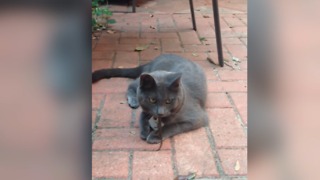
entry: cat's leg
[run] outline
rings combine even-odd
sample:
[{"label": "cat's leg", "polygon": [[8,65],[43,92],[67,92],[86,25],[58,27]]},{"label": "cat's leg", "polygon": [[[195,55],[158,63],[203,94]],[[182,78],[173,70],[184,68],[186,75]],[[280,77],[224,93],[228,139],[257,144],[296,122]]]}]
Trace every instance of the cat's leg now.
[{"label": "cat's leg", "polygon": [[207,116],[208,115],[204,114],[204,117],[200,119],[197,120],[193,119],[186,120],[182,122],[180,122],[173,124],[166,125],[163,127],[162,128],[162,134],[160,138],[160,136],[158,131],[152,131],[148,136],[146,141],[151,144],[156,144],[161,142],[161,138],[162,136],[162,140],[164,140],[175,135],[179,134],[193,130],[197,129],[206,125],[207,125]]},{"label": "cat's leg", "polygon": [[128,104],[131,108],[136,109],[139,107],[139,104],[136,91],[137,91],[138,83],[138,81],[136,80],[131,83],[130,84],[127,90],[127,98]]},{"label": "cat's leg", "polygon": [[140,136],[141,139],[146,140],[151,131],[150,125],[149,124],[149,120],[152,116],[144,112],[141,112],[140,118],[139,120]]}]

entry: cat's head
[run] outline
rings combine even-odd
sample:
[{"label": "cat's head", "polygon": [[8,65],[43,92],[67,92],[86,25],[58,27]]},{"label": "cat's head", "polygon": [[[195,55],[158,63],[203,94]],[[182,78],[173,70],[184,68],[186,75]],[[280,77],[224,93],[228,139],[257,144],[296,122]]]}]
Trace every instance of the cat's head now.
[{"label": "cat's head", "polygon": [[181,106],[183,102],[183,92],[181,86],[181,79],[182,73],[176,73],[164,71],[155,71],[151,73],[145,73],[140,76],[140,85],[138,89],[138,94],[137,92],[139,103],[144,111],[156,117],[166,117],[176,113]]}]

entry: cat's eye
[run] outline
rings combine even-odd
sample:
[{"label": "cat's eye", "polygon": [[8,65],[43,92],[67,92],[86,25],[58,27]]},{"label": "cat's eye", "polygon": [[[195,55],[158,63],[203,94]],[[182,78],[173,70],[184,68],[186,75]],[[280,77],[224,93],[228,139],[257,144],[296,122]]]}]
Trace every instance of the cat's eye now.
[{"label": "cat's eye", "polygon": [[157,102],[155,98],[149,98],[149,102],[154,104],[155,103]]},{"label": "cat's eye", "polygon": [[164,102],[167,104],[171,104],[172,100],[173,99],[168,99]]}]

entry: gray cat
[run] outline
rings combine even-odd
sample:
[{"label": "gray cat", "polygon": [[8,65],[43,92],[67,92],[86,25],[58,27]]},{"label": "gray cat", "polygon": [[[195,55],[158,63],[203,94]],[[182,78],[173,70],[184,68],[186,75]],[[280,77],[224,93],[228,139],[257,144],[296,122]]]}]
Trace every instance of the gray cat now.
[{"label": "gray cat", "polygon": [[[205,106],[207,94],[207,89],[206,78],[204,73],[200,66],[186,59],[176,55],[169,54],[165,54],[159,56],[149,63],[135,68],[123,69],[104,69],[93,72],[92,79],[93,83],[103,78],[122,77],[136,79],[129,86],[127,92],[127,100],[130,107],[134,109],[140,106],[143,110],[140,116],[140,137],[150,143],[159,143],[163,140],[178,134],[196,129],[206,125],[208,121],[207,113],[205,111]],[[162,126],[162,136],[160,136],[157,129],[153,124],[156,119],[161,119]]]}]

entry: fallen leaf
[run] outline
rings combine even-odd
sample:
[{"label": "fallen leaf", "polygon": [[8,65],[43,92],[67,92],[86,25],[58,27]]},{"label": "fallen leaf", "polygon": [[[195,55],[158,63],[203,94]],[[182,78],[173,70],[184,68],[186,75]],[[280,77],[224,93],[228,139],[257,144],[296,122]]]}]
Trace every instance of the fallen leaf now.
[{"label": "fallen leaf", "polygon": [[115,32],[114,30],[107,30],[107,33],[112,34],[116,33]]},{"label": "fallen leaf", "polygon": [[154,17],[153,13],[152,15],[151,13],[150,17]]},{"label": "fallen leaf", "polygon": [[239,161],[236,161],[235,168],[234,166],[235,171],[239,171],[240,169],[240,165]]},{"label": "fallen leaf", "polygon": [[151,29],[157,29],[153,26],[150,26]]},{"label": "fallen leaf", "polygon": [[135,51],[142,51],[148,48],[150,46],[148,45],[144,45],[140,46],[137,46],[135,49]]},{"label": "fallen leaf", "polygon": [[134,131],[130,131],[130,135],[131,134],[135,135],[137,133]]},{"label": "fallen leaf", "polygon": [[204,37],[200,37],[199,40],[202,41],[206,41],[208,40]]},{"label": "fallen leaf", "polygon": [[194,53],[191,54],[196,57],[198,56],[198,54]]},{"label": "fallen leaf", "polygon": [[127,102],[121,101],[120,104],[125,104]]},{"label": "fallen leaf", "polygon": [[154,50],[158,50],[159,48],[158,47],[154,47]]},{"label": "fallen leaf", "polygon": [[209,18],[211,17],[207,15],[203,15],[203,18]]},{"label": "fallen leaf", "polygon": [[239,58],[235,57],[232,57],[232,60],[236,62],[240,62]]}]

